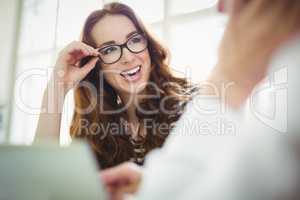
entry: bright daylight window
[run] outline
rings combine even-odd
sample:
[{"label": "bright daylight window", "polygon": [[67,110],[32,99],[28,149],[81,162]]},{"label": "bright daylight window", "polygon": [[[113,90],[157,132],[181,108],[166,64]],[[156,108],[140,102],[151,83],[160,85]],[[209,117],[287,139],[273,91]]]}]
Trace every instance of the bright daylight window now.
[{"label": "bright daylight window", "polygon": [[[30,74],[30,78],[22,80],[22,86],[19,92],[19,97],[22,101],[24,105],[20,107],[14,104],[11,126],[10,142],[15,143],[28,143],[32,142],[37,124],[38,116],[42,98],[43,91],[46,86],[46,77],[50,75],[58,52],[67,44],[72,41],[78,39],[85,19],[90,12],[101,7],[104,3],[112,1],[100,0],[23,0],[20,40],[20,46],[18,52],[17,79],[25,74]],[[172,54],[172,68],[182,74],[189,77],[196,82],[204,79],[216,62],[217,56],[217,48],[224,29],[225,21],[224,16],[220,16],[216,11],[216,0],[144,0],[122,0],[118,2],[123,2],[131,6],[151,28],[167,45],[170,49]],[[61,131],[61,143],[65,144],[69,142],[69,127],[72,116],[73,110],[72,92],[70,92],[65,103]]]}]

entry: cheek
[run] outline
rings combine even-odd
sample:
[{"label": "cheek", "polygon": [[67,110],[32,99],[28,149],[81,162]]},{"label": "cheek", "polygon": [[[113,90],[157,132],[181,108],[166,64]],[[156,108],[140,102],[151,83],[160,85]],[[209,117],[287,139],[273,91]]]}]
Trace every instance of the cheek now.
[{"label": "cheek", "polygon": [[148,50],[147,50],[143,52],[138,56],[140,56],[140,60],[144,61],[142,62],[149,65],[151,65],[151,60],[150,55]]},{"label": "cheek", "polygon": [[112,70],[109,70],[103,73],[105,79],[113,88],[117,89],[120,84],[121,86],[122,79],[121,79],[122,77],[118,74],[120,73],[117,73]]},{"label": "cheek", "polygon": [[101,68],[102,70],[100,72],[100,76],[104,77],[105,80],[114,88],[120,84],[120,78],[121,78],[119,74],[119,72],[118,72],[111,66],[102,66]]}]

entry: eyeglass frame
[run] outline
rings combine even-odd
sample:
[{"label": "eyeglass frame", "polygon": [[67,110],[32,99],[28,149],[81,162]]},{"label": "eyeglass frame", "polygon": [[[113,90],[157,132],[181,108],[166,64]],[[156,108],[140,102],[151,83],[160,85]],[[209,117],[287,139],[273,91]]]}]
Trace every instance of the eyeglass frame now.
[{"label": "eyeglass frame", "polygon": [[[118,46],[121,50],[120,56],[116,61],[109,63],[104,62],[100,55],[98,56],[102,63],[107,64],[112,64],[116,63],[122,58],[123,54],[123,49],[124,47],[129,51],[132,53],[137,54],[143,52],[146,48],[147,50],[148,44],[148,40],[145,33],[136,33],[134,34],[125,41],[127,42],[123,42],[125,43],[118,45],[120,44],[115,44],[106,46],[101,48],[96,51],[100,52],[103,48],[104,49],[108,47],[114,46]],[[140,35],[145,38],[146,43],[145,48],[140,51],[136,52],[133,51],[129,48],[127,43],[134,37],[138,35]]]}]

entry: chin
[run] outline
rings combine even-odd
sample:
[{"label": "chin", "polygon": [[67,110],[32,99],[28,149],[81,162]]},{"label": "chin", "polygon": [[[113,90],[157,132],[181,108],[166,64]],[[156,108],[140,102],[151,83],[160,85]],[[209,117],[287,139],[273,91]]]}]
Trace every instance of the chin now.
[{"label": "chin", "polygon": [[122,88],[121,91],[129,94],[138,94],[140,93],[146,88],[148,81],[141,81],[139,82],[127,84],[127,87],[126,88]]}]

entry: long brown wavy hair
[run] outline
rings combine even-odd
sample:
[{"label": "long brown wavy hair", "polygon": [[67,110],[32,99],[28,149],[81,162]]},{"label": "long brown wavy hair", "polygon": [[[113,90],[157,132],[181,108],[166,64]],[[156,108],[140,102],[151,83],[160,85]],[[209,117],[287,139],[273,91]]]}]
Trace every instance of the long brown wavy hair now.
[{"label": "long brown wavy hair", "polygon": [[[186,103],[191,97],[192,87],[185,78],[175,77],[171,71],[169,64],[169,52],[147,29],[131,8],[126,5],[119,3],[111,3],[105,5],[103,9],[97,10],[91,13],[88,17],[84,25],[82,36],[82,42],[87,44],[96,48],[96,44],[91,35],[91,31],[97,22],[107,15],[123,15],[129,18],[133,23],[138,31],[144,34],[148,41],[148,48],[151,60],[151,64],[150,81],[156,85],[156,89],[148,85],[145,89],[145,94],[157,94],[159,91],[159,97],[150,99],[144,99],[139,102],[139,106],[144,110],[154,112],[142,112],[138,109],[135,111],[141,123],[150,122],[153,124],[168,124],[162,129],[156,126],[146,128],[146,137],[144,140],[144,146],[147,152],[157,147],[161,147],[172,128],[173,123],[178,120]],[[129,135],[122,124],[122,119],[127,119],[126,110],[115,114],[107,114],[103,112],[105,109],[112,110],[120,109],[123,105],[118,100],[118,93],[100,76],[101,62],[98,62],[93,70],[85,77],[84,81],[94,86],[97,92],[93,93],[85,87],[77,87],[74,92],[75,105],[75,109],[70,129],[70,133],[73,138],[85,138],[90,144],[95,153],[101,168],[107,168],[129,160],[134,154],[132,145],[129,140]],[[89,124],[99,124],[103,127],[106,127],[105,131],[101,130],[94,134],[93,129],[94,125],[89,129],[82,125],[83,120]],[[93,104],[96,106],[87,114],[80,113],[77,109],[84,109]],[[170,112],[164,112],[161,107],[161,100],[168,97],[164,104],[164,108]],[[109,126],[114,123],[119,124],[121,128],[116,132],[113,126]],[[81,62],[80,67],[88,62],[90,58],[86,57]]]}]

